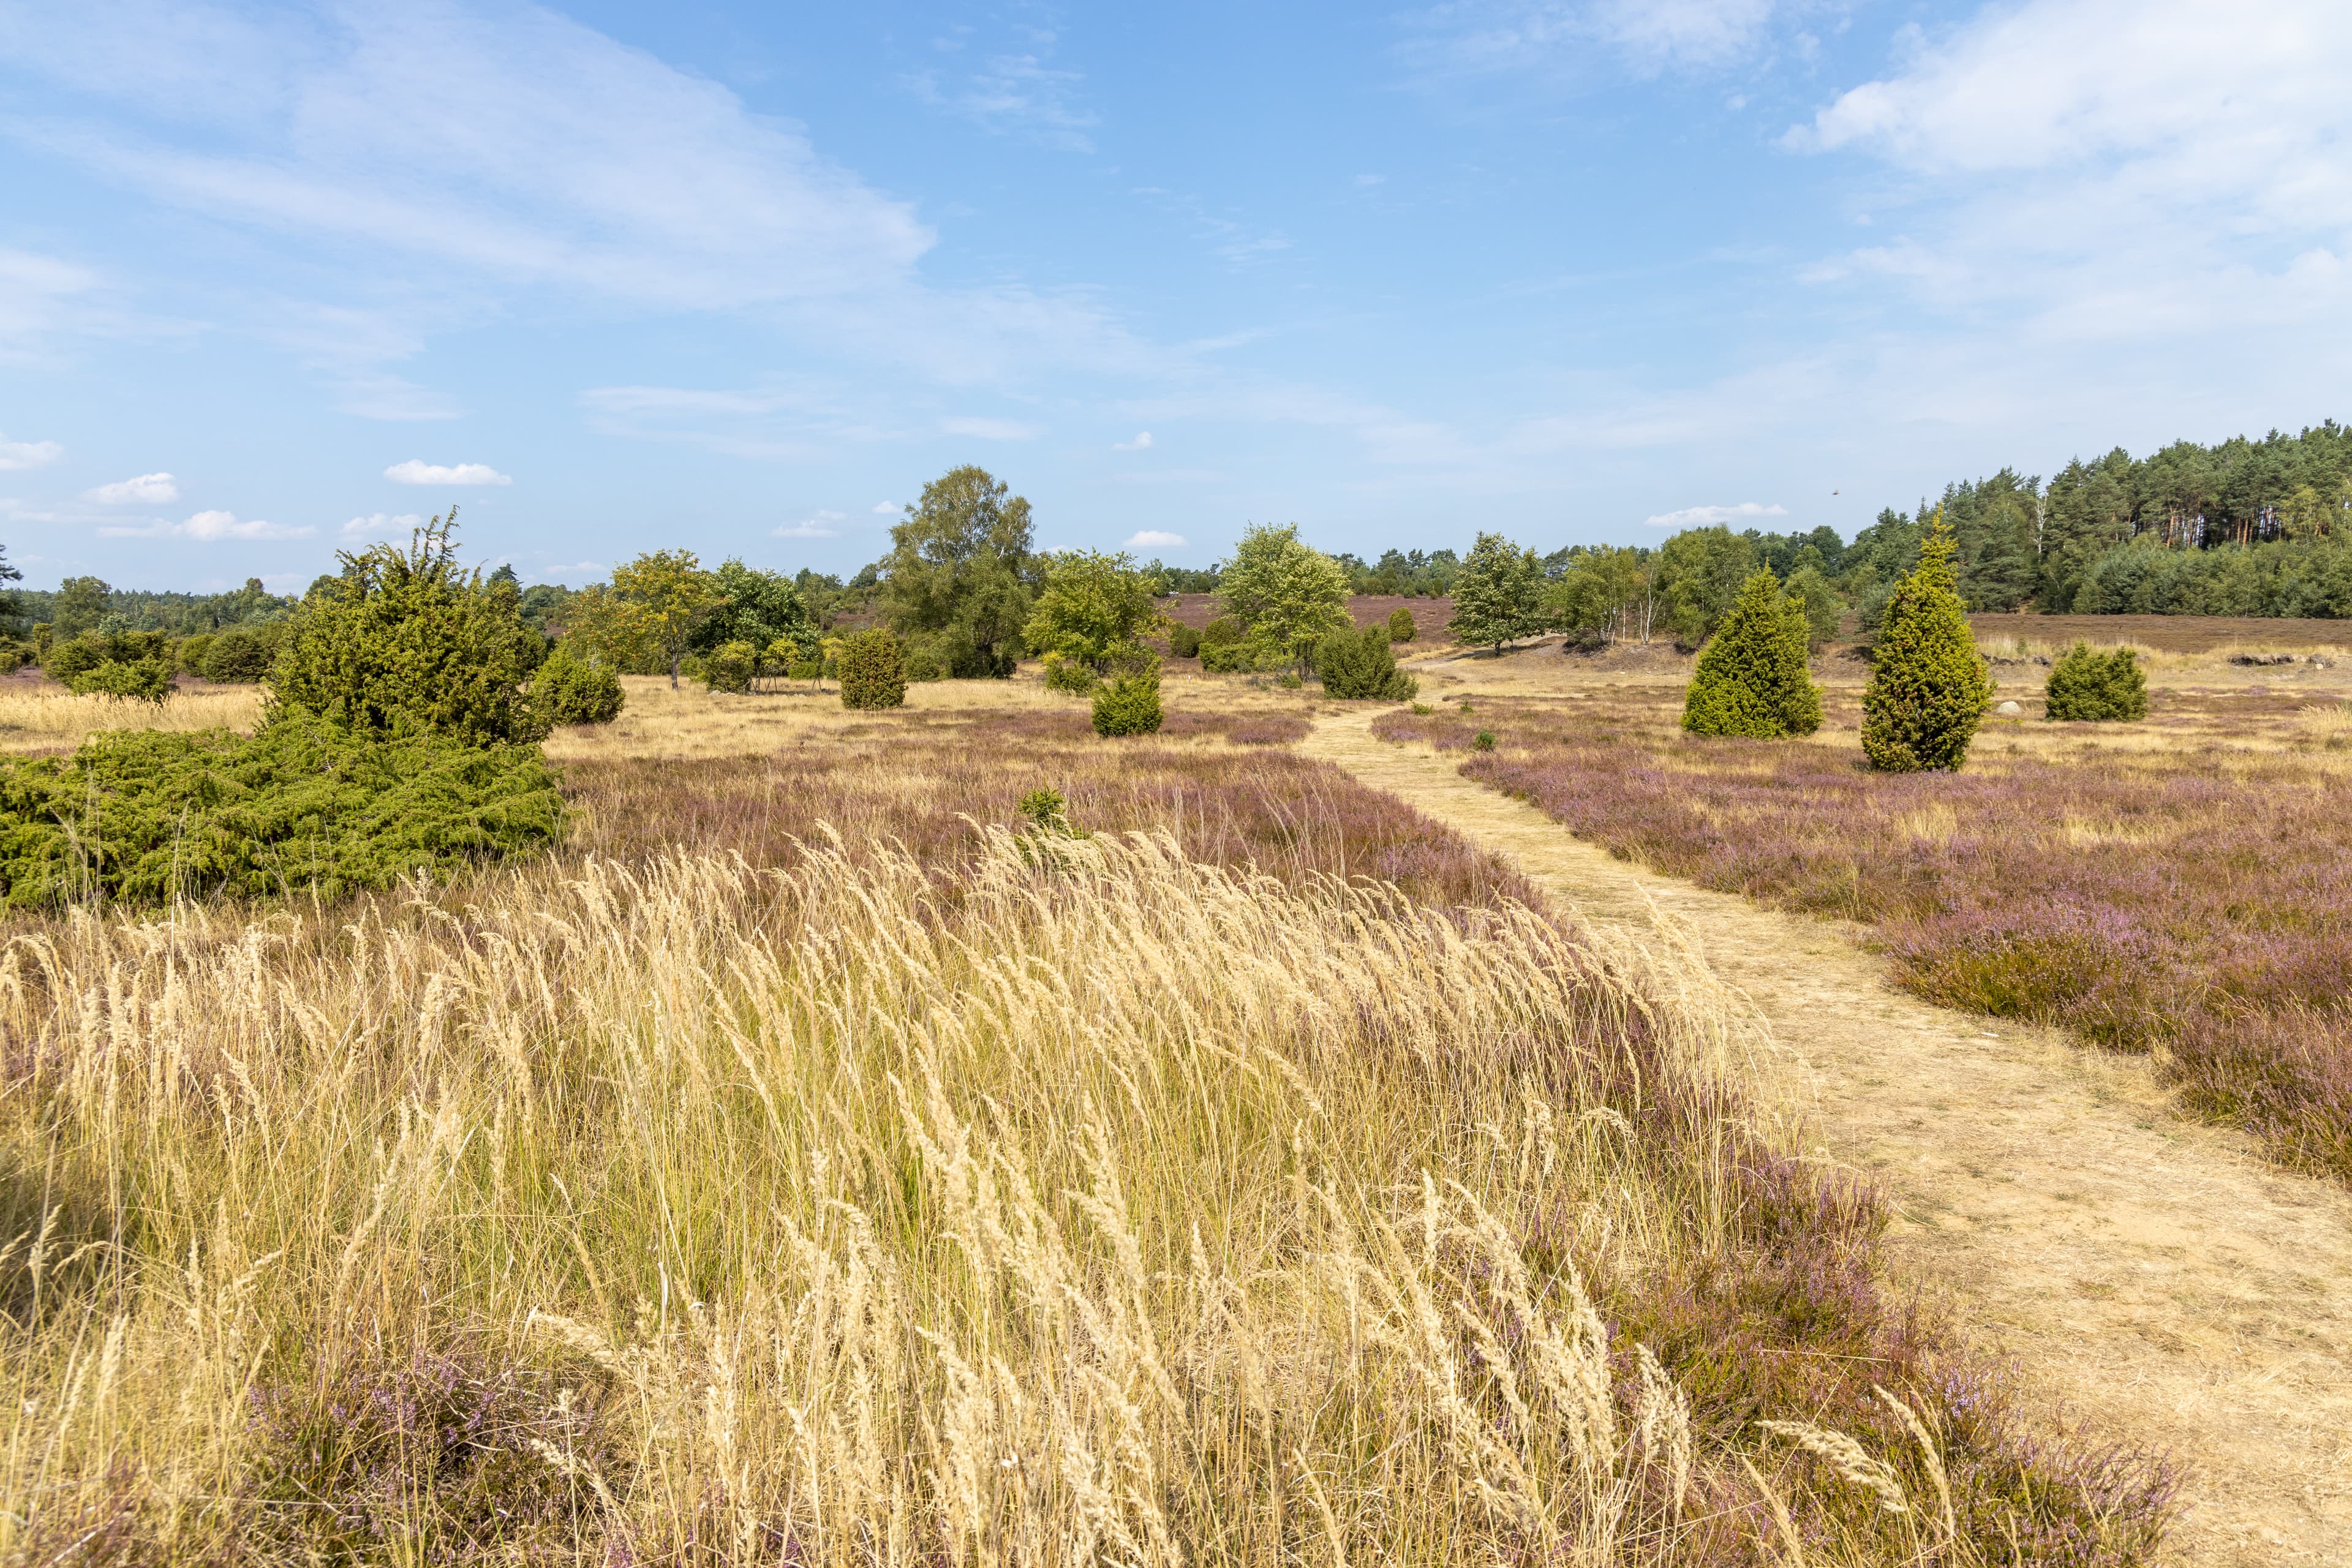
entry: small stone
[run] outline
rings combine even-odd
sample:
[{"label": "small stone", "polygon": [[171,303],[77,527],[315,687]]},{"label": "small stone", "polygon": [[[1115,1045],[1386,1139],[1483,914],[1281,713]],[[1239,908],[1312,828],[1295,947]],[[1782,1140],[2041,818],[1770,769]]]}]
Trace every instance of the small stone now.
[{"label": "small stone", "polygon": [[2006,717],[2021,715],[2023,710],[2021,705],[2014,700],[2003,700],[1996,710],[1996,714]]}]

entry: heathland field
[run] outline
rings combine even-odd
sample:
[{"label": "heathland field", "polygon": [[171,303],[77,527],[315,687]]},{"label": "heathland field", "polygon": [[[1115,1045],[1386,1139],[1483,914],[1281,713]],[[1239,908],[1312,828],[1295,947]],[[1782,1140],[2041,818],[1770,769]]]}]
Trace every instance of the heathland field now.
[{"label": "heathland field", "polygon": [[[1889,1271],[1874,1189],[1805,1152],[1772,1047],[1685,947],[1575,922],[1476,844],[1293,746],[1332,705],[1233,679],[1171,681],[1165,732],[1111,743],[1030,678],[916,687],[905,710],[851,715],[825,693],[729,698],[636,679],[618,723],[554,738],[575,826],[552,855],[358,899],[15,917],[0,973],[6,1375],[0,1552],[12,1562],[1016,1562],[2134,1563],[2156,1550],[2173,1481],[2136,1443],[2080,1432],[1969,1348],[1965,1314],[1927,1303]],[[1066,817],[1019,809],[1042,787],[1064,792]],[[73,738],[64,713],[26,731]]]}]

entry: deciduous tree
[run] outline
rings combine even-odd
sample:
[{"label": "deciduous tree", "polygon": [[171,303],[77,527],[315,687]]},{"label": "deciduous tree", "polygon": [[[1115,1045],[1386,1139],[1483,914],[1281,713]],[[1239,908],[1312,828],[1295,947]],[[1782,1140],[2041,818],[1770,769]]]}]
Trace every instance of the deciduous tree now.
[{"label": "deciduous tree", "polygon": [[1460,643],[1499,649],[1505,644],[1538,635],[1545,629],[1544,584],[1541,564],[1532,550],[1520,549],[1499,533],[1483,532],[1455,574],[1452,586],[1454,612],[1448,629]]}]

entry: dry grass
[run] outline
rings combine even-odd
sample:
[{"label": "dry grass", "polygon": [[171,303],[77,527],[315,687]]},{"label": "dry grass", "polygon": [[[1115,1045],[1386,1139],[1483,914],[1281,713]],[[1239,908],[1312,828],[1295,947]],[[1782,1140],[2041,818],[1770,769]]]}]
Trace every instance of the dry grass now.
[{"label": "dry grass", "polygon": [[94,733],[107,731],[149,729],[183,732],[223,727],[248,734],[259,721],[262,698],[259,687],[194,685],[181,689],[164,705],[156,705],[96,696],[78,696],[54,682],[0,678],[0,752],[41,753],[71,751]]}]

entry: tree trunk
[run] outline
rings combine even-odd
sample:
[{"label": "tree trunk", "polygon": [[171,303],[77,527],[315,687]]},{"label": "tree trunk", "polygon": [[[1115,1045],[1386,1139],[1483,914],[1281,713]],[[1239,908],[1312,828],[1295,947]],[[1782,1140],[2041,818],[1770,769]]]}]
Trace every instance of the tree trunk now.
[{"label": "tree trunk", "polygon": [[674,646],[671,655],[669,674],[673,691],[677,689],[679,682],[679,670],[682,658],[682,649]]}]

